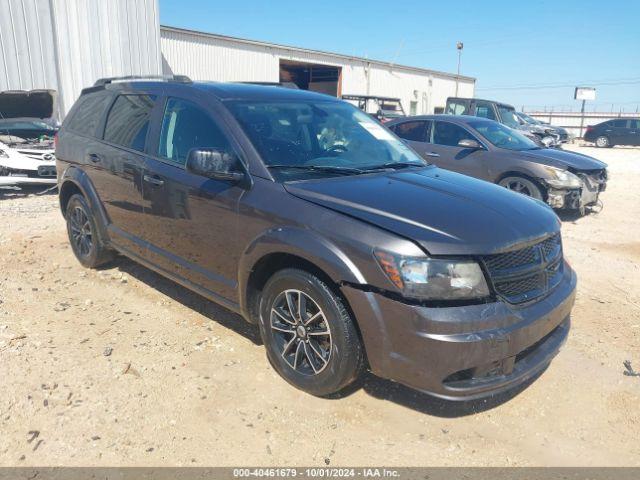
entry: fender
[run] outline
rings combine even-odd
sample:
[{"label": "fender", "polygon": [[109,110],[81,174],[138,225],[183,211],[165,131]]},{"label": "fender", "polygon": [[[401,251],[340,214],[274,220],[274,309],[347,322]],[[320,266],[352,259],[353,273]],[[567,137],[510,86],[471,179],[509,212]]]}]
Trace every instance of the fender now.
[{"label": "fender", "polygon": [[365,278],[358,268],[342,250],[325,238],[309,230],[291,226],[283,226],[268,230],[253,240],[244,252],[239,260],[238,277],[239,298],[241,309],[247,319],[249,310],[247,303],[247,288],[250,275],[258,261],[268,255],[275,253],[295,255],[313,264],[329,276],[335,283],[346,282],[354,284],[366,284]]},{"label": "fender", "polygon": [[66,212],[63,210],[62,201],[62,195],[65,188],[65,184],[70,183],[74,184],[81,192],[87,201],[96,222],[99,238],[103,245],[108,245],[110,239],[108,234],[107,227],[110,224],[109,219],[99,199],[99,197],[88,175],[81,169],[75,166],[71,165],[65,169],[60,177],[59,184],[59,195],[60,207],[64,217]]}]

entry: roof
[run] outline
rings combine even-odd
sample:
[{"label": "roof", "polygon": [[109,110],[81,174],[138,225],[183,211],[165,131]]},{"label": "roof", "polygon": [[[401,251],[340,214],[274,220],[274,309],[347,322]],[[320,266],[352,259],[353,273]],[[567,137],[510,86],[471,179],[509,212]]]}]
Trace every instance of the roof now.
[{"label": "roof", "polygon": [[511,108],[515,108],[511,105],[500,101],[485,99],[478,98],[458,97],[448,97],[447,101],[452,100],[470,102],[470,101],[474,101],[478,102],[479,101],[484,102],[505,106]]},{"label": "roof", "polygon": [[356,61],[373,65],[377,65],[386,68],[390,68],[404,70],[428,75],[432,75],[447,78],[475,82],[476,78],[472,77],[428,69],[389,62],[337,53],[278,44],[261,41],[240,38],[205,32],[169,26],[165,25],[160,25],[161,34],[165,31],[197,36],[248,45],[282,49],[300,53],[322,55],[345,61]]},{"label": "roof", "polygon": [[106,88],[110,90],[141,90],[153,88],[164,88],[169,85],[174,89],[190,89],[194,88],[211,94],[221,100],[245,100],[268,101],[307,101],[311,100],[320,101],[338,101],[337,97],[300,89],[294,89],[282,86],[247,83],[230,83],[206,81],[169,81],[157,79],[150,77],[148,81],[141,78],[133,80],[125,78],[121,80],[88,88],[82,91],[88,93]]}]

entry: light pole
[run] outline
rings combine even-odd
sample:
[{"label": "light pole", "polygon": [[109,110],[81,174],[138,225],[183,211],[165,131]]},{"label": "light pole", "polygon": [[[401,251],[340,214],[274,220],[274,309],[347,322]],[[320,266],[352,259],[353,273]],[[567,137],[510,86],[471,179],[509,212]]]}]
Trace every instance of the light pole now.
[{"label": "light pole", "polygon": [[461,57],[462,52],[463,48],[463,43],[461,42],[457,42],[456,46],[458,53],[458,61],[457,72],[455,88],[455,97],[459,96],[458,95],[458,86],[460,73]]}]

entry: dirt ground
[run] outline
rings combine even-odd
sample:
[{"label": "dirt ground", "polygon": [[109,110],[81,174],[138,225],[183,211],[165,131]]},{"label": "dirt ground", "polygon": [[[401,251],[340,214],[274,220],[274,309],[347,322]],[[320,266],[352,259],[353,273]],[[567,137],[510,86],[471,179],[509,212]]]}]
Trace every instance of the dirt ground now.
[{"label": "dirt ground", "polygon": [[623,376],[625,359],[640,372],[640,149],[570,147],[609,162],[611,178],[602,213],[562,221],[566,256],[580,277],[569,342],[537,381],[515,393],[486,402],[447,404],[368,374],[357,388],[341,399],[319,399],[299,392],[279,378],[268,363],[256,331],[237,316],[124,258],[99,271],[84,270],[71,254],[56,196],[0,190],[0,465],[207,466],[271,465],[283,466],[368,465],[407,466],[549,466],[640,465],[640,377]]}]

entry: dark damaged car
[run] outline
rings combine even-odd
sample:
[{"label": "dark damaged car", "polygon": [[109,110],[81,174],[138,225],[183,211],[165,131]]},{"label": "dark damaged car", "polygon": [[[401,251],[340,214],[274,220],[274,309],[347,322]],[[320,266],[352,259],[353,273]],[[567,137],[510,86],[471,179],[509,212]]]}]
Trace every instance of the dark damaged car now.
[{"label": "dark damaged car", "polygon": [[574,152],[541,147],[518,132],[495,121],[471,116],[432,115],[413,117],[392,121],[387,126],[403,139],[424,158],[440,167],[491,182],[542,201],[557,209],[582,210],[599,205],[600,194],[606,189],[608,174],[606,164],[589,156]]},{"label": "dark damaged car", "polygon": [[560,224],[552,210],[540,202],[491,184],[429,165],[401,141],[364,112],[347,103],[320,94],[268,86],[203,83],[169,79],[165,81],[102,82],[83,92],[61,129],[57,148],[60,200],[74,254],[85,267],[96,267],[118,251],[239,314],[259,327],[270,362],[284,380],[313,395],[330,395],[348,386],[366,367],[376,374],[446,399],[473,399],[501,392],[535,377],[553,359],[568,335],[577,277],[563,257]]}]

